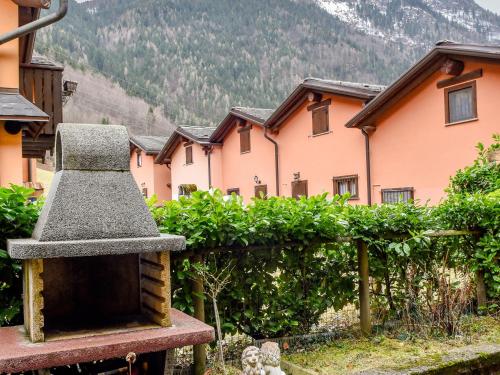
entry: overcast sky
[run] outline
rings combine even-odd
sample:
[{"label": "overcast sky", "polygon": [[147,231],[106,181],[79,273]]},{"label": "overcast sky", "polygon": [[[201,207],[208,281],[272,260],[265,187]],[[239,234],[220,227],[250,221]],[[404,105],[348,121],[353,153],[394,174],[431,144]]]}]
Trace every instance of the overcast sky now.
[{"label": "overcast sky", "polygon": [[500,15],[500,0],[475,0],[475,2],[483,7],[492,11],[495,12]]}]

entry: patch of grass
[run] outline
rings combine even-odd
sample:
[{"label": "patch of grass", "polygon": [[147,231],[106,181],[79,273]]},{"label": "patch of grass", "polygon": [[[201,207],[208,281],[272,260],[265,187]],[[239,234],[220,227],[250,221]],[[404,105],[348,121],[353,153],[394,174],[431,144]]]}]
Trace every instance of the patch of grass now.
[{"label": "patch of grass", "polygon": [[469,317],[463,324],[465,335],[453,338],[439,337],[432,337],[420,338],[399,333],[391,336],[382,335],[369,338],[360,337],[341,339],[308,352],[293,354],[285,354],[283,358],[302,367],[314,370],[322,374],[348,374],[352,372],[377,368],[392,369],[403,369],[417,366],[430,365],[440,363],[443,357],[452,349],[471,344],[488,343],[500,343],[500,321],[491,317]]}]

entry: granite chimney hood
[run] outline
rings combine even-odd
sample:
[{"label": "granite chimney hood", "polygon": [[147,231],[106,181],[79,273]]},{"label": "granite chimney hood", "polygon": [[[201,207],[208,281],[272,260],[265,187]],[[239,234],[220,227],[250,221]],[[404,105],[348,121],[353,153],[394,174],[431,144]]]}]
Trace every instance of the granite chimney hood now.
[{"label": "granite chimney hood", "polygon": [[129,138],[125,126],[111,125],[59,124],[56,138],[56,170],[48,196],[31,238],[8,240],[8,251],[11,258],[24,259],[33,259],[111,255],[184,250],[186,240],[181,236],[160,234],[130,171]]}]

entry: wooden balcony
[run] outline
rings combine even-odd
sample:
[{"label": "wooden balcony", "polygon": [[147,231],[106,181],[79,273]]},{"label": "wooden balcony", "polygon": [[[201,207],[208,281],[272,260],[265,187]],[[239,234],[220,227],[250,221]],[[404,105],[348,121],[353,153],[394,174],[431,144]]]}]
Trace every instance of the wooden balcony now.
[{"label": "wooden balcony", "polygon": [[40,124],[28,126],[24,132],[23,139],[23,157],[34,158],[43,158],[47,150],[53,150],[54,144],[54,139],[57,125],[62,121],[63,114],[62,109],[63,105],[62,90],[62,77],[63,67],[56,65],[45,59],[34,57],[31,63],[27,64],[21,64],[20,71],[20,93],[25,97],[50,116],[50,120],[40,129]]}]

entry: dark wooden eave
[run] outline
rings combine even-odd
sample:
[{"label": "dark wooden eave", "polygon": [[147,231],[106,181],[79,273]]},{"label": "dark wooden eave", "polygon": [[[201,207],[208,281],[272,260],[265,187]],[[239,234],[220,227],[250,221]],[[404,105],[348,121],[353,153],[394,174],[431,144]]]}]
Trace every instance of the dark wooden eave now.
[{"label": "dark wooden eave", "polygon": [[302,104],[308,100],[308,94],[313,94],[313,98],[319,98],[316,100],[321,100],[323,94],[332,94],[336,95],[368,102],[378,95],[384,86],[344,83],[337,81],[330,81],[310,78],[305,80],[295,88],[295,89],[266,121],[264,125],[274,130],[280,127],[280,125],[298,109]]},{"label": "dark wooden eave", "polygon": [[222,143],[224,139],[231,129],[236,125],[239,120],[243,120],[245,122],[249,122],[258,126],[263,127],[265,122],[267,118],[258,117],[252,114],[252,110],[257,111],[267,111],[271,112],[272,110],[263,109],[259,108],[250,108],[246,109],[241,107],[233,107],[230,111],[217,127],[212,134],[210,138],[210,142],[218,143]]},{"label": "dark wooden eave", "polygon": [[179,126],[171,135],[166,142],[164,146],[155,159],[155,164],[166,164],[170,163],[172,155],[178,145],[185,141],[196,143],[202,146],[210,146],[219,145],[219,143],[210,142],[209,137],[198,137],[191,133],[184,127]]},{"label": "dark wooden eave", "polygon": [[373,125],[376,119],[383,113],[417,87],[441,67],[446,60],[452,58],[473,58],[491,61],[500,61],[500,46],[490,46],[466,44],[459,44],[445,41],[439,43],[426,55],[375,98],[366,105],[362,110],[346,123],[345,127],[356,127],[361,128],[368,125]]}]

